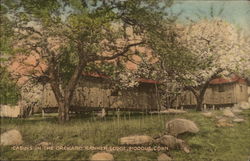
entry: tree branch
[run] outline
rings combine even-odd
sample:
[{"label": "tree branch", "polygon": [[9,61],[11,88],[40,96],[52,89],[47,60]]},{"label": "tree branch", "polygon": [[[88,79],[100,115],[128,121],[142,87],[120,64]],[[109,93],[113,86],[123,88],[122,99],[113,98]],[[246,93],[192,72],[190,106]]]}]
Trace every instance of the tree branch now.
[{"label": "tree branch", "polygon": [[130,48],[136,46],[141,45],[145,43],[144,41],[140,42],[127,45],[121,52],[114,54],[116,55],[110,56],[99,56],[95,58],[94,58],[91,60],[90,61],[105,60],[111,60],[116,58],[120,56],[122,56],[128,52]]}]

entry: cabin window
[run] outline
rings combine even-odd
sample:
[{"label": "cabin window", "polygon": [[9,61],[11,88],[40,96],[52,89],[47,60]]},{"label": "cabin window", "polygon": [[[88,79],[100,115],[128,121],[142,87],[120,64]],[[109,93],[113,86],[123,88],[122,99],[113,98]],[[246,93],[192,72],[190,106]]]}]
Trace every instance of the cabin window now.
[{"label": "cabin window", "polygon": [[243,88],[244,87],[240,86],[240,92],[243,92]]},{"label": "cabin window", "polygon": [[216,92],[217,90],[217,86],[212,86],[212,92]]},{"label": "cabin window", "polygon": [[224,92],[225,90],[225,86],[221,85],[219,87],[219,92]]}]

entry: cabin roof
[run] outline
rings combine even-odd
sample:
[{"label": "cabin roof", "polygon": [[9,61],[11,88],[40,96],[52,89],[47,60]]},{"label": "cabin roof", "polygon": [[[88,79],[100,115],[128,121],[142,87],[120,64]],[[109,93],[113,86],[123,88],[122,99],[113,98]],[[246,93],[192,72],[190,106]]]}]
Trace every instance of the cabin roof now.
[{"label": "cabin roof", "polygon": [[[95,73],[85,73],[82,75],[86,76],[98,78],[109,79],[110,77],[111,76],[103,75],[105,74]],[[160,84],[160,82],[155,80],[142,78],[138,78],[140,79],[136,80],[140,83],[155,84]]]},{"label": "cabin roof", "polygon": [[226,78],[218,78],[214,79],[211,81],[210,82],[211,85],[223,84],[230,83],[246,83],[246,80],[243,78],[236,75],[233,75],[233,76]]}]

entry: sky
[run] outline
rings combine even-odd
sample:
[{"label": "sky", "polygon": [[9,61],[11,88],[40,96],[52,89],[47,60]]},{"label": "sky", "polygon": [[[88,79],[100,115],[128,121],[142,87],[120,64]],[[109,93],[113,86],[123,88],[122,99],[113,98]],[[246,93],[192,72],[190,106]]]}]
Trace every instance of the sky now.
[{"label": "sky", "polygon": [[[187,0],[183,1],[177,0],[179,1],[175,1],[173,5],[171,6],[170,11],[174,13],[181,13],[179,21],[184,22],[188,22],[187,18],[193,20],[197,20],[201,19],[205,17],[211,18],[210,14],[211,8],[212,6],[214,13],[214,15],[236,25],[237,27],[241,28],[249,33],[250,33],[250,1],[244,0],[215,0],[211,1],[207,0]],[[219,13],[221,9],[223,9],[223,11],[220,15]]]}]

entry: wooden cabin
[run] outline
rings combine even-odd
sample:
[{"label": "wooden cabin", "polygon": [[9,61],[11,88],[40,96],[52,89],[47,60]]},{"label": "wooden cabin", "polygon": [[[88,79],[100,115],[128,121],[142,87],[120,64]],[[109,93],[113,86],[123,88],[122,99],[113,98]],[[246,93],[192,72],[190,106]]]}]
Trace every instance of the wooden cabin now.
[{"label": "wooden cabin", "polygon": [[[140,84],[136,87],[122,90],[113,89],[109,77],[103,76],[96,74],[92,74],[90,75],[85,75],[79,83],[75,91],[70,110],[73,111],[81,111],[79,112],[100,110],[104,108],[106,110],[115,110],[120,109],[118,110],[145,111],[159,110],[157,91],[157,86],[158,82],[153,80],[142,79],[138,80]],[[52,111],[57,109],[57,103],[53,92],[49,84],[44,87],[42,99],[43,105],[43,109],[47,112]]]},{"label": "wooden cabin", "polygon": [[[203,104],[207,104],[205,105],[212,107],[210,106],[220,107],[233,106],[233,105],[244,101],[248,102],[248,92],[249,88],[246,80],[236,75],[233,75],[229,78],[218,78],[211,81],[209,86],[206,91]],[[197,105],[195,97],[191,91],[187,91],[182,94],[181,98],[179,98],[180,105],[186,107],[190,106],[191,107]]]}]

